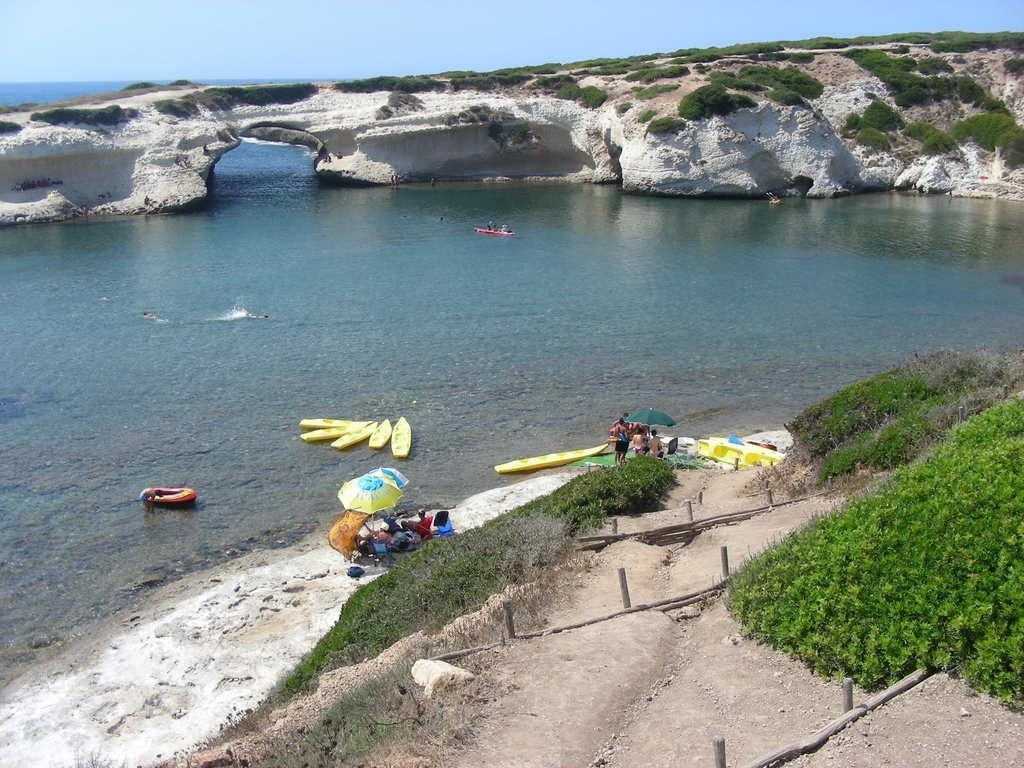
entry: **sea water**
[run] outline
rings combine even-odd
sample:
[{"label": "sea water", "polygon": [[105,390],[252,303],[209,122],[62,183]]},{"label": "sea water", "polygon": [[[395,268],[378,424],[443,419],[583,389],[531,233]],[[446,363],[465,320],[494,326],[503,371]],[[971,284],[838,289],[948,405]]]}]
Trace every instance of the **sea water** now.
[{"label": "sea water", "polygon": [[[935,349],[1019,346],[1024,322],[1024,207],[1004,202],[880,195],[829,201],[787,200],[781,206],[745,201],[697,201],[625,196],[613,187],[445,184],[373,189],[320,188],[308,154],[295,148],[245,143],[217,164],[209,205],[195,213],[24,226],[0,230],[0,640],[7,673],[146,594],[143,583],[168,579],[255,548],[285,545],[326,524],[341,511],[336,494],[344,480],[395,460],[362,445],[345,452],[299,441],[299,418],[410,419],[414,432],[413,455],[399,466],[411,481],[403,505],[446,504],[506,482],[491,467],[508,459],[600,444],[612,419],[633,407],[655,406],[681,421],[670,433],[695,436],[778,426],[842,385]],[[192,510],[148,510],[136,499],[142,487],[189,484],[200,493]],[[517,238],[491,238],[472,231],[490,220],[517,230]]]}]

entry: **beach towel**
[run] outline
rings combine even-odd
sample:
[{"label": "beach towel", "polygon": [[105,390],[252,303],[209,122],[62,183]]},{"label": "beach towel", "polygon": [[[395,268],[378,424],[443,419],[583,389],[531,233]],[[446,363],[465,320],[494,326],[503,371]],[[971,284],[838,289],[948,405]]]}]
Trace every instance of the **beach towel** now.
[{"label": "beach towel", "polygon": [[346,510],[337,520],[329,531],[328,538],[331,547],[342,553],[347,558],[351,558],[355,547],[355,536],[370,515],[352,510]]}]

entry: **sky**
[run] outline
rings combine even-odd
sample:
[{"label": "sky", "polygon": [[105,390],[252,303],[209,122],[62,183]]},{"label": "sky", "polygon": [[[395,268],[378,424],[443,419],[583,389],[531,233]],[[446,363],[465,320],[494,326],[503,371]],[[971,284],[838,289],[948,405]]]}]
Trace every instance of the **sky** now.
[{"label": "sky", "polygon": [[617,0],[513,0],[509,3],[456,0],[303,0],[292,6],[279,0],[173,0],[0,0],[0,82],[257,79],[342,79],[381,75],[425,74],[458,69],[484,71],[505,67],[671,51],[681,48],[825,36],[844,37],[898,32],[954,30],[975,31],[1024,30],[1024,0],[858,0],[854,2],[789,0],[702,0]]}]

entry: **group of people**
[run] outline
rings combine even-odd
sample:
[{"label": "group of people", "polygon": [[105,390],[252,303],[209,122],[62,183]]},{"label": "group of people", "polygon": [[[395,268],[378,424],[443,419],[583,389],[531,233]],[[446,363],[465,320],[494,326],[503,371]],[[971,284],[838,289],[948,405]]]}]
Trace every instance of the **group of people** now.
[{"label": "group of people", "polygon": [[355,535],[355,550],[368,558],[391,558],[393,552],[403,552],[412,550],[431,538],[446,538],[456,534],[447,510],[441,510],[432,516],[424,509],[420,509],[415,520],[403,520],[399,523],[394,516],[384,517],[384,527]]},{"label": "group of people", "polygon": [[628,414],[624,413],[612,426],[609,431],[609,439],[615,443],[615,463],[619,465],[625,462],[630,450],[637,456],[650,456],[664,459],[665,454],[664,443],[658,435],[657,430],[641,423],[627,421]]},{"label": "group of people", "polygon": [[509,225],[505,224],[502,224],[498,227],[496,227],[493,220],[488,222],[487,229],[492,231],[509,232],[510,230]]}]

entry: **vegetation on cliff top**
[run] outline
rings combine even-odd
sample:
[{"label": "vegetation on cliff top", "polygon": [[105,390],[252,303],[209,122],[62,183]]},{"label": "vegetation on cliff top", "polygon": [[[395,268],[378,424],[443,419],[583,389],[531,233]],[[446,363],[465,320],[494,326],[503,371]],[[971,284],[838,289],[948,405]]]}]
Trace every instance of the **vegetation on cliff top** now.
[{"label": "vegetation on cliff top", "polygon": [[[1005,702],[1024,706],[1024,472],[1024,400],[992,407],[963,425],[925,461],[902,469],[877,493],[852,501],[842,513],[818,520],[747,564],[732,580],[729,605],[748,631],[779,649],[801,657],[818,672],[831,677],[850,676],[866,688],[882,687],[919,668],[960,672],[970,684]],[[930,387],[895,375],[876,387],[893,404],[904,397],[917,403]]]},{"label": "vegetation on cliff top", "polygon": [[696,89],[683,98],[678,104],[678,114],[682,117],[689,120],[697,120],[716,115],[727,115],[741,108],[755,107],[755,103],[752,99],[744,95],[731,93],[721,84],[710,84]]},{"label": "vegetation on cliff top", "polygon": [[318,91],[317,85],[309,83],[295,83],[293,84],[213,87],[190,93],[178,99],[156,101],[153,106],[161,113],[179,117],[188,117],[198,114],[201,106],[212,110],[225,110],[244,105],[263,106],[274,104],[292,104],[309,98]]},{"label": "vegetation on cliff top", "polygon": [[1005,161],[1012,169],[1024,164],[1024,131],[1010,115],[999,113],[985,113],[968,118],[954,125],[952,132],[954,138],[961,143],[970,140],[990,151],[1001,150]]},{"label": "vegetation on cliff top", "polygon": [[788,426],[799,447],[819,470],[820,480],[851,474],[860,466],[878,470],[892,470],[915,459],[958,421],[960,409],[967,415],[974,414],[1003,398],[1004,388],[1018,386],[1024,379],[1024,366],[1018,356],[942,352],[922,358],[906,366],[851,385],[799,414]]},{"label": "vegetation on cliff top", "polygon": [[77,108],[59,108],[33,113],[31,119],[49,123],[55,125],[76,124],[94,126],[112,126],[130,120],[138,115],[138,110],[122,107],[118,105],[112,105],[97,109]]}]

